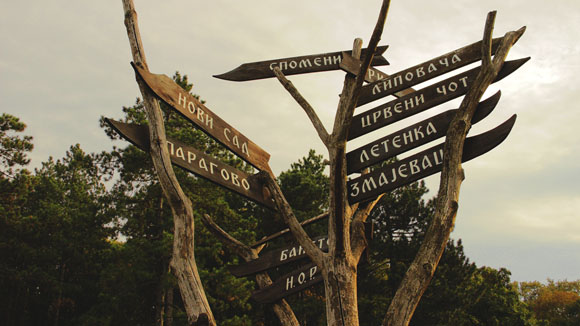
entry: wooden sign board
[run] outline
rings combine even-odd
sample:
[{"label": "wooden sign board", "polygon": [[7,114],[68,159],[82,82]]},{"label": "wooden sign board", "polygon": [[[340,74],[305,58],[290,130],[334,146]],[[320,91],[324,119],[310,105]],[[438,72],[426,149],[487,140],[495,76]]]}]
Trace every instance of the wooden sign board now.
[{"label": "wooden sign board", "polygon": [[[443,160],[443,149],[444,143],[420,152],[407,158],[377,169],[370,173],[346,182],[349,190],[348,200],[351,205],[357,202],[370,200],[382,194],[441,171]],[[462,162],[468,161],[489,151],[501,143],[509,134],[516,120],[515,114],[508,120],[494,129],[482,134],[472,137],[467,138],[465,141]]]},{"label": "wooden sign board", "polygon": [[[229,269],[232,274],[237,277],[241,277],[264,271],[275,267],[306,258],[307,256],[302,246],[296,244],[290,246],[270,251],[263,254],[257,259],[247,262],[247,263],[235,266],[231,266]],[[313,243],[325,253],[328,249],[328,236],[322,236],[313,239]]]},{"label": "wooden sign board", "polygon": [[[213,75],[217,78],[233,81],[245,81],[276,77],[273,70],[277,66],[287,76],[291,75],[325,71],[340,70],[339,65],[343,59],[342,52],[351,53],[353,51],[340,51],[336,52],[302,56],[248,63],[245,63],[230,71],[219,75]],[[389,46],[378,46],[374,58],[371,65],[375,66],[388,65],[388,62],[382,55]],[[363,49],[363,55],[367,50]]]},{"label": "wooden sign board", "polygon": [[[362,87],[357,106],[360,106],[408,88],[451,71],[475,62],[481,59],[481,41],[479,41],[420,64],[393,74],[387,78]],[[492,48],[492,54],[495,54],[503,38],[493,39]]]},{"label": "wooden sign board", "polygon": [[[354,116],[349,131],[348,139],[351,140],[380,128],[451,100],[466,94],[469,89],[475,80],[481,68],[477,67],[424,88],[417,91],[374,108]],[[518,59],[520,60],[506,61],[494,82],[501,80],[523,65],[530,58]]]},{"label": "wooden sign board", "polygon": [[271,303],[281,299],[289,295],[299,292],[320,282],[323,280],[319,269],[316,265],[311,263],[295,271],[283,276],[271,285],[262,289],[256,291],[252,294],[252,298],[260,303]]},{"label": "wooden sign board", "polygon": [[[447,111],[393,133],[352,151],[346,154],[347,166],[347,174],[358,172],[366,168],[412,149],[430,142],[445,136],[449,126],[458,109]],[[471,122],[473,124],[479,122],[491,113],[500,99],[501,93],[497,92],[495,95],[479,103]]]},{"label": "wooden sign board", "polygon": [[[349,53],[343,53],[343,59],[340,64],[340,68],[344,71],[354,75],[358,75],[361,65],[361,61],[352,57]],[[376,69],[370,66],[365,76],[365,82],[370,83],[385,79],[389,77],[389,75]],[[409,88],[404,90],[393,93],[394,97],[401,97],[411,93],[416,90]]]},{"label": "wooden sign board", "polygon": [[[256,176],[248,174],[232,167],[190,146],[184,144],[176,140],[172,140],[168,138],[167,144],[172,163],[182,168],[219,185],[235,192],[253,201],[272,209],[275,209],[273,200],[265,195],[264,186]],[[149,151],[150,146],[149,139],[149,131],[147,126],[123,123],[110,119],[105,119],[120,135],[144,151]]]},{"label": "wooden sign board", "polygon": [[270,155],[249,139],[214,113],[192,95],[188,92],[184,90],[168,76],[160,74],[153,74],[144,69],[133,64],[135,71],[145,82],[150,89],[161,99],[171,107],[210,136],[218,141],[244,160],[260,170],[271,171],[268,163]]}]

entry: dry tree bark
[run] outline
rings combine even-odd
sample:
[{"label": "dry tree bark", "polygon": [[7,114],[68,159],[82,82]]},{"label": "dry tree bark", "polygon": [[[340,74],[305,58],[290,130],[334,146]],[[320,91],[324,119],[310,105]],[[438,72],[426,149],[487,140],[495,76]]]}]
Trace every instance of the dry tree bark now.
[{"label": "dry tree bark", "polygon": [[[264,246],[264,245],[254,249],[244,244],[232,236],[216,224],[210,216],[205,213],[201,220],[207,228],[217,237],[231,250],[241,257],[247,262],[258,258],[258,254]],[[285,299],[283,299],[278,302],[273,304],[272,308],[280,321],[282,326],[298,326],[300,325],[292,309]],[[271,285],[273,283],[269,275],[265,272],[256,274],[256,281],[260,289]]]},{"label": "dry tree bark", "polygon": [[[329,152],[330,168],[329,227],[329,253],[324,253],[312,243],[311,239],[298,222],[280,189],[271,175],[262,172],[261,176],[273,197],[279,211],[298,242],[312,261],[320,268],[325,283],[327,325],[331,326],[340,325],[359,326],[357,296],[357,265],[366,244],[362,225],[376,201],[359,210],[354,220],[353,233],[351,235],[351,223],[358,206],[350,207],[347,200],[346,146],[349,127],[351,123],[361,87],[381,36],[389,7],[390,1],[384,0],[379,15],[377,22],[369,43],[367,54],[363,60],[359,73],[355,76],[347,74],[339,101],[332,134],[327,132],[314,110],[286,78],[277,67],[273,70],[281,83],[304,110],[311,121],[321,140]],[[362,41],[357,39],[353,47],[353,58],[360,59]],[[354,252],[351,243],[355,245]]]},{"label": "dry tree bark", "polygon": [[451,123],[446,136],[443,165],[434,218],[429,227],[424,240],[415,258],[407,272],[389,307],[383,322],[382,326],[401,326],[408,325],[415,310],[435,271],[454,225],[457,212],[460,186],[464,178],[464,172],[461,165],[464,141],[471,126],[471,119],[484,92],[498,74],[512,45],[524,34],[525,28],[507,33],[493,59],[491,57],[492,33],[496,12],[490,12],[487,17],[482,46],[482,69],[462,102],[459,110]]},{"label": "dry tree bark", "polygon": [[[193,209],[190,201],[183,192],[174,174],[166,144],[166,139],[162,112],[158,103],[143,81],[137,77],[137,81],[144,100],[144,105],[149,123],[150,141],[150,154],[164,194],[170,205],[174,219],[174,239],[172,259],[170,265],[177,279],[188,318],[191,323],[198,324],[198,319],[207,325],[215,326],[215,320],[208,303],[197,269],[194,253],[194,226]],[[136,11],[132,0],[122,0],[125,17],[125,23],[130,43],[134,64],[148,70],[144,51],[138,27]]]}]

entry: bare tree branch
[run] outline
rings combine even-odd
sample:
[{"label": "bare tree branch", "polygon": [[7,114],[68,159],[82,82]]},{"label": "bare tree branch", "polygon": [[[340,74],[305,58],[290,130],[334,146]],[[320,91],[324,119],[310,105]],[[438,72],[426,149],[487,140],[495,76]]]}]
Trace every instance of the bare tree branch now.
[{"label": "bare tree branch", "polygon": [[[262,238],[251,245],[249,246],[253,248],[279,237],[291,231],[290,230],[289,228],[283,230],[266,237]],[[308,219],[299,223],[301,224],[299,225],[303,226],[307,225],[322,219],[328,217],[329,213],[325,212],[315,217]]]},{"label": "bare tree branch", "polygon": [[273,71],[280,82],[284,87],[296,101],[303,109],[311,121],[314,127],[323,143],[327,146],[329,139],[329,135],[314,109],[300,93],[295,87],[291,81],[287,79],[281,71],[279,67],[275,67]]},{"label": "bare tree branch", "polygon": [[361,256],[365,249],[368,245],[368,239],[366,239],[365,224],[366,221],[371,212],[379,201],[384,197],[384,193],[377,197],[377,198],[370,202],[366,203],[364,207],[358,209],[353,219],[351,227],[351,244],[352,252],[354,259],[358,262]]},{"label": "bare tree branch", "polygon": [[278,185],[271,174],[261,171],[256,175],[263,180],[265,185],[267,186],[271,193],[278,210],[295,238],[302,247],[313,262],[323,269],[325,268],[323,264],[323,258],[325,254],[315,245],[304,229],[300,224],[294,214],[291,208]]},{"label": "bare tree branch", "polygon": [[484,56],[482,69],[464,99],[449,128],[444,147],[444,158],[440,186],[437,199],[435,214],[418,253],[407,272],[389,307],[383,322],[383,326],[405,326],[409,324],[411,318],[422,295],[426,289],[435,271],[454,225],[458,207],[459,190],[464,177],[464,172],[461,166],[461,161],[465,138],[471,126],[470,122],[478,102],[485,91],[497,75],[511,47],[523,33],[524,29],[514,32],[507,33],[498,50],[491,65],[490,48],[495,13],[490,13],[486,21],[484,40],[481,45]]},{"label": "bare tree branch", "polygon": [[[232,236],[220,227],[208,214],[204,214],[201,219],[205,226],[215,235],[231,250],[241,257],[247,262],[258,258],[258,252],[263,248],[263,244],[260,248],[254,249],[244,244]],[[284,298],[281,301],[273,304],[273,309],[283,326],[299,326],[298,320],[290,306]],[[269,275],[265,272],[256,274],[255,278],[259,288],[261,289],[271,285],[273,283]]]},{"label": "bare tree branch", "polygon": [[[167,148],[162,112],[156,99],[150,92],[143,81],[137,78],[138,83],[144,100],[144,105],[149,123],[150,139],[150,154],[164,194],[170,204],[174,219],[174,239],[172,259],[170,264],[178,281],[182,297],[189,321],[194,323],[202,316],[207,317],[207,325],[215,326],[215,319],[212,313],[200,279],[195,261],[194,250],[194,226],[193,211],[190,200],[184,194],[174,174]],[[122,0],[125,17],[125,23],[135,64],[147,69],[147,65],[137,22],[137,15],[132,0]]]}]

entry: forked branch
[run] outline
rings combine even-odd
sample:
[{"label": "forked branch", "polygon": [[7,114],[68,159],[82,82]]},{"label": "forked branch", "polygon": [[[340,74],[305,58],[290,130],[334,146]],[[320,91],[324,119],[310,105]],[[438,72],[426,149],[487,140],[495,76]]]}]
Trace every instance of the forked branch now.
[{"label": "forked branch", "polygon": [[[247,262],[258,258],[258,253],[264,245],[256,249],[251,248],[232,236],[224,230],[208,215],[204,214],[201,219],[205,226],[227,246],[231,250],[241,257]],[[299,326],[298,321],[292,309],[285,299],[282,299],[281,301],[274,303],[272,308],[280,321],[282,326]],[[260,289],[270,286],[273,283],[269,275],[265,272],[256,274],[256,281]]]},{"label": "forked branch", "polygon": [[311,121],[321,140],[325,146],[328,146],[329,135],[314,109],[295,87],[291,81],[287,79],[281,71],[279,67],[275,67],[273,71],[280,82],[289,93],[303,109]]},{"label": "forked branch", "polygon": [[[206,325],[215,326],[216,322],[209,306],[196,266],[194,252],[194,227],[193,210],[190,201],[181,189],[173,170],[166,143],[166,139],[162,112],[158,102],[141,79],[136,78],[144,100],[144,105],[149,123],[150,143],[150,153],[160,184],[172,210],[174,222],[174,238],[172,258],[170,264],[177,279],[188,318],[191,323],[200,323],[203,318]],[[136,12],[132,0],[122,0],[125,17],[125,23],[133,57],[135,64],[147,69],[147,65],[139,31]]]},{"label": "forked branch", "polygon": [[279,186],[274,179],[272,175],[263,171],[258,173],[258,177],[262,179],[265,185],[269,189],[271,193],[277,208],[296,240],[302,247],[311,260],[321,268],[324,268],[323,259],[324,254],[313,242],[297,219],[282,192]]}]

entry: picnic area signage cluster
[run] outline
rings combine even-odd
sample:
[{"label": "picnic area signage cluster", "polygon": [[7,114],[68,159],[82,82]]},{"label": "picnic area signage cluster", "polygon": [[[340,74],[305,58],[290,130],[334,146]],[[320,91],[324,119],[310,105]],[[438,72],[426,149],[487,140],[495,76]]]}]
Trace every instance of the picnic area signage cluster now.
[{"label": "picnic area signage cluster", "polygon": [[[348,139],[351,140],[447,102],[466,94],[473,84],[481,68],[476,67],[418,90],[411,87],[481,60],[481,40],[422,63],[390,75],[370,67],[365,77],[366,85],[362,87],[357,106],[361,106],[392,95],[394,99],[354,116],[349,129]],[[440,144],[351,179],[347,183],[349,204],[371,200],[382,194],[393,190],[441,171],[444,153],[443,144]],[[347,153],[347,174],[356,173],[445,136],[452,120],[458,109],[441,113],[392,133]],[[324,54],[246,63],[231,71],[214,77],[235,81],[244,81],[275,77],[273,70],[276,66],[286,75],[341,69],[348,73],[357,75],[362,62],[352,57],[350,50]],[[321,281],[317,265],[310,263],[281,277],[270,286],[255,291],[252,297],[259,302],[273,302],[311,286]],[[264,253],[258,259],[230,268],[233,275],[241,277],[279,267],[290,262],[307,259],[301,246],[294,245]],[[491,150],[507,138],[516,120],[515,115],[496,128],[465,140],[462,162],[468,161]],[[499,102],[501,91],[479,103],[472,119],[472,124],[481,121],[491,113]],[[529,58],[506,61],[494,82],[501,80],[522,66]],[[503,38],[492,39],[492,56],[496,52]],[[375,57],[370,66],[388,64],[382,56]],[[322,250],[328,250],[325,245],[326,237],[319,237],[314,240]],[[378,47],[376,54],[382,54],[387,47]]]}]

